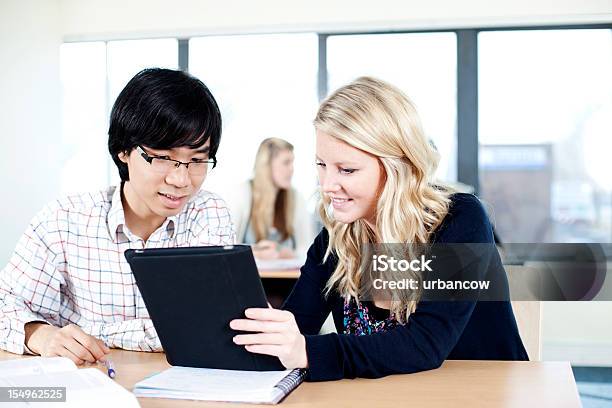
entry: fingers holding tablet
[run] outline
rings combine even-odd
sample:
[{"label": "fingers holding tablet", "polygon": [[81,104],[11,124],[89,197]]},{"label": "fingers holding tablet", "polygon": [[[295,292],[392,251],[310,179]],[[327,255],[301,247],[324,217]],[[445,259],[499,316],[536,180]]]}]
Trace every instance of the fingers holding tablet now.
[{"label": "fingers holding tablet", "polygon": [[288,369],[297,368],[308,368],[308,363],[304,336],[300,332],[292,312],[269,308],[250,308],[245,311],[246,319],[235,319],[230,322],[230,327],[235,330],[251,332],[257,332],[252,334],[239,334],[233,337],[234,344],[245,346],[246,350],[253,353],[270,355],[278,357],[282,364]]}]

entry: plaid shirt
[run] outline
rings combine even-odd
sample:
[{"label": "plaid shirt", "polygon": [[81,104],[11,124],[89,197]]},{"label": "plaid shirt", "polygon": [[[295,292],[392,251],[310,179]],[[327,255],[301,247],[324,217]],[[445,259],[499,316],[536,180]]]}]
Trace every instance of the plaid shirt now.
[{"label": "plaid shirt", "polygon": [[15,353],[29,352],[24,345],[24,324],[34,321],[43,321],[62,327],[72,323],[82,328],[86,333],[101,339],[110,347],[144,351],[161,351],[161,345],[129,266],[123,255],[126,249],[198,246],[203,245],[224,245],[234,243],[234,230],[224,201],[212,193],[201,191],[191,199],[179,215],[168,218],[145,242],[130,232],[126,225],[119,187],[111,187],[101,192],[70,196],[47,205],[32,221],[18,243],[9,263],[0,273],[0,348]]}]

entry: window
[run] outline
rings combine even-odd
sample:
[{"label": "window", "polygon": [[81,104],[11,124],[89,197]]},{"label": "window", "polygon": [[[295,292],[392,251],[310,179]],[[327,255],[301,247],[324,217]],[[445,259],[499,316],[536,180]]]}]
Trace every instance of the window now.
[{"label": "window", "polygon": [[[110,117],[110,111],[118,95],[133,76],[143,69],[155,67],[173,69],[178,69],[178,43],[176,39],[150,39],[148,40],[110,41],[107,46],[107,54],[108,62],[107,66],[108,86],[108,104],[107,117]],[[118,184],[120,179],[115,165],[109,156],[109,184]]]},{"label": "window", "polygon": [[63,102],[63,125],[62,148],[64,152],[61,186],[62,193],[89,191],[94,191],[119,182],[117,170],[108,153],[108,124],[111,108],[118,94],[132,77],[141,70],[148,67],[158,67],[176,69],[178,61],[178,44],[176,39],[143,40],[98,42],[66,43],[61,46],[61,74]]},{"label": "window", "polygon": [[497,232],[503,242],[610,242],[611,228],[612,163],[609,159],[612,141],[612,31],[599,29],[581,30],[497,31],[479,33],[479,123],[481,196],[492,205]]},{"label": "window", "polygon": [[295,160],[293,184],[306,197],[312,196],[316,186],[314,159],[315,138],[312,123],[318,105],[317,92],[317,36],[313,34],[283,34],[271,35],[228,36],[195,38],[189,41],[189,61],[190,73],[201,79],[210,89],[220,106],[223,122],[222,142],[217,156],[219,164],[206,181],[206,188],[215,191],[234,186],[238,183],[251,177],[256,152],[261,140],[270,137],[278,137],[293,143],[295,150]]},{"label": "window", "polygon": [[60,53],[62,96],[62,156],[58,158],[62,163],[62,171],[60,185],[62,194],[101,189],[108,185],[108,162],[106,126],[108,120],[106,112],[106,46],[104,42],[85,42],[83,43],[66,43],[61,46]]},{"label": "window", "polygon": [[456,139],[456,52],[457,42],[455,33],[417,33],[415,34],[382,34],[330,36],[327,41],[327,57],[330,92],[360,76],[366,75],[381,78],[402,89],[415,104],[421,118],[426,135],[434,142],[440,153],[441,159],[437,175],[443,180],[456,181],[457,146]]},{"label": "window", "polygon": [[176,39],[151,39],[146,40],[110,41],[107,46],[108,58],[108,64],[107,68],[108,72],[109,100],[109,112],[117,96],[131,78],[142,69],[155,67],[173,69],[178,69],[178,43]]},{"label": "window", "polygon": [[[478,67],[480,160],[478,164],[482,197],[489,203],[498,236],[505,242],[586,241],[611,242],[612,226],[612,166],[607,157],[612,148],[612,78],[612,30],[605,29],[481,31],[478,35]],[[313,118],[317,108],[318,38],[316,34],[272,34],[200,37],[189,39],[190,72],[207,83],[221,107],[224,128],[218,166],[207,181],[206,189],[221,190],[251,177],[256,148],[264,138],[276,136],[294,143],[296,156],[294,184],[307,198],[315,189]],[[63,98],[63,192],[99,188],[118,181],[117,172],[106,150],[109,111],[118,93],[135,73],[148,66],[178,68],[178,43],[176,39],[65,43],[61,49]],[[417,105],[427,136],[433,140],[442,155],[437,177],[453,182],[457,179],[456,91],[457,87],[457,38],[454,32],[427,33],[328,35],[326,82],[330,92],[361,75],[372,75],[388,81],[402,89]],[[83,168],[93,169],[85,178]]]}]

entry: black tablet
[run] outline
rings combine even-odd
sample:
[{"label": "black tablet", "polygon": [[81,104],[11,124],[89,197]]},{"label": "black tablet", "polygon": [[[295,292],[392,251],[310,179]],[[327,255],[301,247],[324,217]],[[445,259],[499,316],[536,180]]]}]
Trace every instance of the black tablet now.
[{"label": "black tablet", "polygon": [[237,333],[228,326],[232,319],[244,317],[244,309],[251,307],[268,307],[266,298],[250,246],[244,245],[199,247],[129,250],[125,251],[125,256],[132,269],[136,282],[170,364],[179,366],[260,371],[281,370],[285,369],[276,357],[251,353],[231,340]]}]

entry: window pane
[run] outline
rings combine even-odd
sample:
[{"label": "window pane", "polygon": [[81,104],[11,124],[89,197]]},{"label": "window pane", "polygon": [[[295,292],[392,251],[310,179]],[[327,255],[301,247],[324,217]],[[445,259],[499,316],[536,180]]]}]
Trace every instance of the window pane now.
[{"label": "window pane", "polygon": [[456,181],[456,173],[456,37],[455,33],[420,33],[416,34],[354,35],[328,37],[327,56],[330,92],[360,76],[367,75],[377,77],[387,81],[403,90],[416,105],[421,118],[426,135],[433,140],[441,155],[441,160],[437,174],[439,178],[449,181]]},{"label": "window pane", "polygon": [[62,91],[62,156],[57,159],[62,160],[61,194],[95,190],[103,188],[108,184],[108,162],[106,126],[107,122],[106,111],[106,48],[103,42],[65,43],[60,47],[60,64]]},{"label": "window pane", "polygon": [[201,79],[210,89],[220,106],[224,127],[221,146],[217,155],[219,164],[206,180],[205,188],[216,190],[238,183],[251,177],[256,152],[261,140],[270,137],[279,137],[291,142],[295,148],[295,168],[293,184],[305,197],[311,197],[316,185],[314,158],[314,131],[312,123],[318,105],[317,94],[317,36],[313,34],[284,34],[276,35],[223,36],[190,39],[189,67],[191,73]]},{"label": "window pane", "polygon": [[498,234],[505,242],[610,242],[611,231],[612,162],[608,158],[612,143],[612,30],[551,30],[540,31],[483,32],[479,34],[479,106],[480,168],[482,197],[491,204]]},{"label": "window pane", "polygon": [[[107,43],[107,63],[108,85],[109,94],[108,99],[108,116],[118,95],[132,77],[142,69],[155,67],[173,69],[178,69],[178,41],[175,39],[149,39],[141,40],[111,41]],[[115,165],[111,162],[109,167],[111,183],[119,183],[119,177]]]},{"label": "window pane", "polygon": [[109,90],[111,106],[119,93],[131,78],[141,70],[145,68],[156,67],[174,69],[178,69],[178,43],[176,39],[154,39],[150,40],[140,40],[112,41],[108,42],[108,72]]}]

